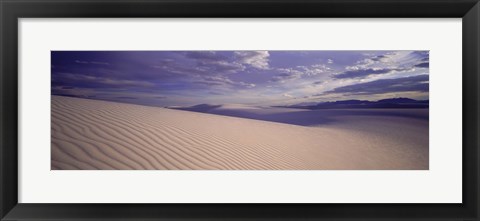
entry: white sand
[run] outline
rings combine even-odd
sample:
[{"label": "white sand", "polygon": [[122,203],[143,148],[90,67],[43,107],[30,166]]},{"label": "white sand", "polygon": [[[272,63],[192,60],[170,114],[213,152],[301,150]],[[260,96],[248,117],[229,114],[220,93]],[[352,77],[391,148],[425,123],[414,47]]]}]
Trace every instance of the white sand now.
[{"label": "white sand", "polygon": [[428,169],[428,120],[394,116],[348,115],[322,125],[312,126],[305,126],[186,111],[111,102],[56,96],[52,96],[52,169],[111,169],[129,170],[133,169],[148,170],[154,169],[189,170],[195,169],[212,170],[269,170],[273,169],[288,170],[305,169],[309,170],[324,169]]}]

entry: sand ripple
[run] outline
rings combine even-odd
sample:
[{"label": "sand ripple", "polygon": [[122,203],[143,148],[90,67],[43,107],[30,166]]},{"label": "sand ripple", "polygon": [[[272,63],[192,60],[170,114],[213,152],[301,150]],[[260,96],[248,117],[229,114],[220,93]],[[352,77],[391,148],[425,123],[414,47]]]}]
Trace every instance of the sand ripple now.
[{"label": "sand ripple", "polygon": [[[428,136],[415,136],[419,131],[401,135],[406,138],[398,139],[395,131],[387,135],[379,135],[374,133],[334,127],[309,127],[224,116],[161,108],[57,96],[52,96],[51,145],[52,169],[79,170],[199,170],[284,170],[307,169],[428,169]],[[395,126],[395,130],[401,131],[413,123],[425,123],[412,119],[409,125],[403,120]],[[384,126],[393,129],[392,124]]]}]

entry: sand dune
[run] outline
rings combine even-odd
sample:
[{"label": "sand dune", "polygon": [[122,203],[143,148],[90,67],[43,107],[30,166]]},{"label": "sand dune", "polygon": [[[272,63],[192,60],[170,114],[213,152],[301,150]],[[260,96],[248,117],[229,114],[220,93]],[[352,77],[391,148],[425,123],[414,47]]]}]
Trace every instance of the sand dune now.
[{"label": "sand dune", "polygon": [[[327,119],[311,125],[262,119],[252,119],[154,107],[67,97],[52,96],[52,125],[51,129],[52,147],[52,169],[63,169],[150,170],[154,169],[185,170],[201,169],[206,170],[289,170],[302,169],[306,170],[327,169],[428,169],[428,118],[418,111],[386,110],[380,114],[373,114],[367,111],[357,113],[334,111],[330,113],[308,112]],[[291,117],[291,121],[301,121],[290,114],[296,110],[284,112],[277,110],[269,110],[275,113],[248,112],[261,116],[279,119]],[[229,105],[231,112],[236,108]],[[243,111],[252,111],[248,107]],[[387,111],[396,111],[389,115]]]}]

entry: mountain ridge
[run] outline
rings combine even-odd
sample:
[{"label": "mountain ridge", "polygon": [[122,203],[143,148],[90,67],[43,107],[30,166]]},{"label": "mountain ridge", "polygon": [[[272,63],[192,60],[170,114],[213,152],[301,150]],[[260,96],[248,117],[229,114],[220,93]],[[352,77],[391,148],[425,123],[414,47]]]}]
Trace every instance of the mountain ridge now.
[{"label": "mountain ridge", "polygon": [[416,100],[408,98],[399,97],[397,98],[390,98],[378,100],[377,101],[359,100],[354,99],[348,100],[344,100],[324,102],[320,102],[316,104],[310,105],[305,105],[297,104],[285,106],[278,106],[281,107],[307,109],[315,110],[313,109],[320,109],[353,108],[429,108],[429,100]]}]

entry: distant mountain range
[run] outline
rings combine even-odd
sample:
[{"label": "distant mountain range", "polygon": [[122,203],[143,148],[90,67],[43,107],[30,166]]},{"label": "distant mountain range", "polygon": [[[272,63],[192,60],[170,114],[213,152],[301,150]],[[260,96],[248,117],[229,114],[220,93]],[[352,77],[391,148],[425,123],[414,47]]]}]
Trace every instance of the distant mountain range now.
[{"label": "distant mountain range", "polygon": [[205,113],[210,111],[211,110],[218,108],[219,108],[223,105],[219,105],[203,104],[199,104],[197,105],[186,107],[168,107],[166,108],[175,109],[191,111],[200,112]]},{"label": "distant mountain range", "polygon": [[293,105],[285,106],[280,106],[283,107],[293,108],[310,109],[312,110],[317,109],[332,109],[355,108],[429,108],[429,100],[416,100],[408,98],[391,98],[389,99],[384,99],[376,101],[360,100],[345,100],[329,102],[315,103],[302,103]]}]

